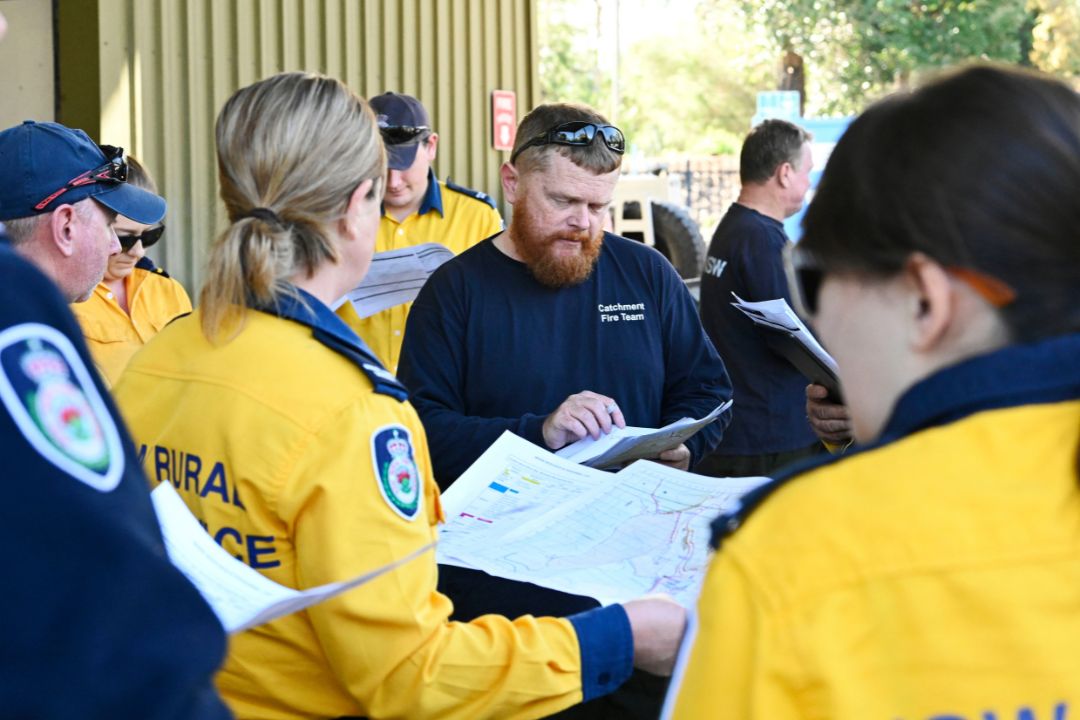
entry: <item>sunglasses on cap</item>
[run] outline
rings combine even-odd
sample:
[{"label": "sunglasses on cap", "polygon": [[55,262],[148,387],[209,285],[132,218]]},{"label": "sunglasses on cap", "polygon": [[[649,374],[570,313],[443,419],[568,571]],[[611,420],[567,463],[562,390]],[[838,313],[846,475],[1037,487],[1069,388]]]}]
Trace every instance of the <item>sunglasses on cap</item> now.
[{"label": "sunglasses on cap", "polygon": [[591,145],[597,136],[601,137],[608,149],[620,155],[625,152],[625,138],[621,130],[611,125],[600,125],[593,123],[581,121],[573,121],[558,125],[544,133],[529,140],[520,146],[511,156],[510,161],[511,165],[522,152],[531,147],[553,144],[578,147],[583,147]]},{"label": "sunglasses on cap", "polygon": [[416,140],[426,133],[430,132],[430,128],[426,126],[386,125],[380,124],[379,128],[384,142],[388,145],[396,145],[407,144]]},{"label": "sunglasses on cap", "polygon": [[126,183],[128,174],[128,166],[123,154],[123,148],[109,145],[101,145],[100,148],[107,159],[106,163],[93,169],[84,172],[67,182],[65,186],[50,194],[35,205],[35,210],[42,211],[57,199],[69,190],[91,184],[105,183],[110,184]]},{"label": "sunglasses on cap", "polygon": [[164,224],[147,230],[142,233],[137,235],[117,235],[123,252],[127,252],[136,244],[141,241],[144,249],[149,248],[160,240],[165,230]]},{"label": "sunglasses on cap", "polygon": [[[809,317],[817,314],[820,292],[826,272],[808,252],[799,249],[798,245],[787,245],[784,250],[784,267],[795,311],[804,317]],[[1002,280],[972,268],[957,266],[944,267],[945,272],[954,278],[964,283],[995,308],[1002,308],[1016,300],[1016,291]]]}]

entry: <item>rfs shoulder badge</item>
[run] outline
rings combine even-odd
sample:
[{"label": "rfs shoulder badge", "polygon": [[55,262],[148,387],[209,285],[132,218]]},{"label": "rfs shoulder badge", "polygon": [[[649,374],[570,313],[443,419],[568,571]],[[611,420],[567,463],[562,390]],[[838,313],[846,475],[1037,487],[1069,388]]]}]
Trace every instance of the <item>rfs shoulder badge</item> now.
[{"label": "rfs shoulder badge", "polygon": [[403,518],[410,521],[415,519],[420,509],[422,495],[421,480],[418,468],[415,462],[410,432],[404,427],[399,425],[392,425],[377,430],[372,436],[372,452],[375,474],[381,494],[393,511]]},{"label": "rfs shoulder badge", "polygon": [[124,468],[124,456],[118,430],[89,372],[70,340],[54,328],[39,323],[26,323],[9,328],[0,333],[0,399],[29,444],[43,457],[64,472],[99,491],[109,492],[119,484]]}]

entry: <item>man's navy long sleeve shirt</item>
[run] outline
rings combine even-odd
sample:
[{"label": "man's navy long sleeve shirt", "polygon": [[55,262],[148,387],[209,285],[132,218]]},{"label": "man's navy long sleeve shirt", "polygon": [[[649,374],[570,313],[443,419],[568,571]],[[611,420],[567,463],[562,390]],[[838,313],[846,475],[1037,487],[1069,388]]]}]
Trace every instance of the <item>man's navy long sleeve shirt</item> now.
[{"label": "man's navy long sleeve shirt", "polygon": [[[525,265],[505,255],[489,239],[444,264],[427,282],[414,304],[407,325],[399,373],[424,424],[439,485],[445,489],[507,429],[543,447],[541,430],[544,419],[570,395],[587,389],[616,399],[628,425],[658,427],[684,417],[700,418],[731,397],[732,389],[724,365],[704,332],[690,294],[668,261],[653,248],[607,233],[593,273],[579,285],[555,289],[539,284]],[[687,441],[692,465],[718,443],[731,414],[727,413]]]}]

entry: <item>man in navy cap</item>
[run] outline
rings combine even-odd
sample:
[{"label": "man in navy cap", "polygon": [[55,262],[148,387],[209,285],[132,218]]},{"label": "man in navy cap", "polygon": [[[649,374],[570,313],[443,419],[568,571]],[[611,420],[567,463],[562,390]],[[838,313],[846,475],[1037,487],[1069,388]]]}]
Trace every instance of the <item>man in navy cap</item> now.
[{"label": "man in navy cap", "polygon": [[[440,182],[431,167],[437,153],[439,135],[433,131],[427,111],[417,98],[408,95],[388,92],[370,99],[370,105],[376,115],[388,153],[388,172],[382,215],[375,252],[395,250],[432,242],[441,244],[458,254],[502,230],[502,221],[493,200],[485,194],[459,186],[450,181]],[[411,303],[397,305],[367,318],[359,318],[351,305],[347,302],[337,312],[359,335],[390,371],[396,373],[406,320]]]},{"label": "man in navy cap", "polygon": [[144,222],[155,222],[165,213],[163,199],[125,184],[122,155],[96,147],[84,133],[51,123],[29,123],[0,132],[0,216],[19,239],[13,251],[0,222],[0,455],[4,462],[4,502],[0,503],[0,544],[6,549],[5,592],[0,595],[0,705],[4,717],[177,720],[224,720],[230,716],[211,683],[225,652],[225,633],[217,617],[189,581],[168,560],[140,464],[110,396],[95,373],[80,330],[66,303],[86,296],[101,277],[108,255],[120,249],[111,223],[117,212]]},{"label": "man in navy cap", "polygon": [[109,256],[121,250],[113,226],[118,213],[144,224],[156,224],[165,215],[166,205],[162,198],[126,183],[127,166],[121,148],[99,147],[82,132],[57,124],[28,121],[0,133],[0,217],[17,252],[49,276],[69,302],[84,302],[103,277]]}]

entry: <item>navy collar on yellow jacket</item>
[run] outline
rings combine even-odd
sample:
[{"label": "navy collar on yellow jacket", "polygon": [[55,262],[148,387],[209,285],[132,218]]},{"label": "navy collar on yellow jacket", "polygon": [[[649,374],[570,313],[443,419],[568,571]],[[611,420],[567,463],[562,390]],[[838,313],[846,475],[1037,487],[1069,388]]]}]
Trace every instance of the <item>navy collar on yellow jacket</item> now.
[{"label": "navy collar on yellow jacket", "polygon": [[437,211],[441,216],[445,217],[441,193],[441,188],[433,169],[429,168],[428,179],[428,187],[418,211],[418,215],[423,215],[432,210]]},{"label": "navy collar on yellow jacket", "polygon": [[294,287],[297,297],[287,294],[281,296],[273,307],[259,309],[270,314],[291,320],[311,328],[315,339],[334,351],[350,360],[368,377],[377,393],[388,395],[402,401],[407,400],[408,394],[404,386],[387,370],[353,330],[322,302],[306,291]]},{"label": "navy collar on yellow jacket", "polygon": [[[421,216],[432,210],[437,211],[441,217],[445,217],[445,214],[442,199],[441,188],[433,169],[429,167],[428,178],[428,186],[421,203],[418,209],[417,214]],[[385,206],[381,211],[381,215],[385,215]]]},{"label": "navy collar on yellow jacket", "polygon": [[916,384],[901,396],[877,445],[889,442],[922,429],[951,422],[979,411],[1023,405],[1063,401],[1080,398],[1080,333],[1053,338],[1030,344],[1010,346],[1004,349],[967,360],[945,369]]},{"label": "navy collar on yellow jacket", "polygon": [[712,547],[718,548],[722,539],[738,529],[748,516],[784,483],[808,471],[853,455],[886,445],[918,431],[956,421],[980,411],[1034,404],[1080,400],[1080,332],[1028,344],[1016,345],[966,360],[941,370],[911,387],[900,397],[879,440],[839,456],[826,456],[796,464],[776,475],[773,481],[761,486],[742,497],[737,508],[713,521]]},{"label": "navy collar on yellow jacket", "polygon": [[156,266],[150,258],[144,255],[136,264],[135,267],[166,278],[171,277],[161,268]]}]

